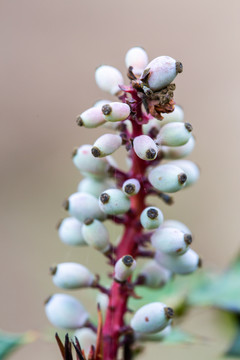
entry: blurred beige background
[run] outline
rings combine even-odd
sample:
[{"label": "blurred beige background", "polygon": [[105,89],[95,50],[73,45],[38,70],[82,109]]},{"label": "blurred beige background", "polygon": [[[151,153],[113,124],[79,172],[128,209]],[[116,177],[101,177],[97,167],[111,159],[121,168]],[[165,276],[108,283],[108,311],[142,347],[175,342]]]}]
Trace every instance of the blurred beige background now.
[{"label": "blurred beige background", "polygon": [[[72,163],[70,155],[73,147],[87,142],[91,144],[98,135],[99,131],[80,129],[75,125],[75,116],[92,105],[98,99],[109,97],[98,89],[94,80],[94,69],[102,63],[116,66],[125,74],[124,55],[131,46],[140,45],[147,50],[150,59],[162,55],[169,55],[184,62],[184,73],[176,79],[175,101],[184,107],[187,122],[192,123],[197,141],[197,146],[191,157],[199,164],[202,172],[200,181],[196,186],[175,196],[175,205],[170,208],[162,206],[166,218],[176,218],[185,222],[195,233],[194,249],[203,257],[205,266],[216,269],[225,267],[239,250],[239,184],[240,180],[239,159],[239,83],[240,77],[239,22],[240,2],[236,0],[167,1],[153,0],[116,1],[112,0],[91,1],[73,0],[0,0],[0,81],[1,87],[0,102],[1,124],[0,142],[1,178],[1,256],[0,269],[1,287],[0,328],[8,331],[19,332],[33,329],[41,333],[48,331],[49,336],[40,335],[39,340],[13,354],[11,360],[35,359],[61,359],[56,346],[50,342],[54,329],[50,327],[44,313],[43,300],[56,290],[52,284],[48,274],[49,265],[63,261],[77,261],[90,266],[94,272],[104,263],[100,255],[85,249],[71,249],[60,243],[55,228],[56,221],[65,214],[61,207],[62,200],[74,192],[80,177]],[[194,329],[195,333],[209,337],[212,341],[192,347],[182,346],[167,348],[160,345],[150,346],[142,359],[160,352],[169,359],[177,358],[192,359],[216,359],[225,347],[230,335],[221,330],[215,312],[201,309],[192,314],[183,325],[186,330]],[[81,300],[87,302],[86,294],[80,293]]]}]

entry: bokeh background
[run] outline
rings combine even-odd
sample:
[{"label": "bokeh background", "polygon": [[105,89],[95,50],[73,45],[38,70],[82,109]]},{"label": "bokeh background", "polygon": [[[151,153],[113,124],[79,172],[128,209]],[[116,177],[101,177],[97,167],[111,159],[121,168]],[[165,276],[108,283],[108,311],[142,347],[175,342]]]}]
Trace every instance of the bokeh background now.
[{"label": "bokeh background", "polygon": [[[195,187],[175,195],[175,204],[172,208],[162,207],[166,218],[175,218],[183,221],[192,229],[195,236],[193,248],[204,258],[204,266],[213,269],[223,269],[239,250],[239,184],[240,180],[239,159],[239,101],[240,59],[239,40],[240,24],[239,20],[240,4],[238,0],[165,1],[161,0],[136,0],[128,1],[100,0],[0,0],[0,107],[1,121],[0,144],[1,176],[1,211],[0,312],[0,328],[13,332],[21,332],[32,329],[39,334],[36,342],[21,349],[12,355],[11,360],[35,359],[59,359],[60,355],[53,341],[54,328],[50,326],[44,314],[43,301],[50,294],[56,291],[48,274],[49,264],[65,261],[78,261],[91,267],[93,271],[103,271],[103,261],[100,255],[87,249],[72,249],[60,243],[55,228],[57,220],[65,215],[60,203],[75,190],[80,177],[71,160],[71,152],[74,146],[93,142],[102,131],[78,128],[75,123],[76,115],[88,108],[98,99],[109,97],[97,88],[94,78],[95,68],[100,64],[109,64],[115,66],[125,73],[124,56],[129,47],[140,45],[146,49],[151,59],[160,55],[169,55],[183,62],[185,72],[176,79],[175,101],[184,107],[187,121],[193,125],[198,144],[191,157],[201,167],[201,179]],[[219,357],[230,338],[230,334],[223,329],[214,310],[201,309],[191,312],[183,324],[184,329],[206,337],[206,341],[194,346],[163,347],[159,345],[149,346],[142,359],[157,357],[156,353],[171,359],[177,357],[181,359],[214,359]],[[77,294],[84,303],[88,302],[87,295],[83,292]],[[117,236],[117,230],[112,230],[112,236]]]}]

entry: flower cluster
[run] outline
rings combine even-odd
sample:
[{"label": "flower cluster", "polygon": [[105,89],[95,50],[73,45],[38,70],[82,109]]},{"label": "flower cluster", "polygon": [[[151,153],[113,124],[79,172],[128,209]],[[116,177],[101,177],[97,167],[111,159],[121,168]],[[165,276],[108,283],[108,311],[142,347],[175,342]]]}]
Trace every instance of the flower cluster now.
[{"label": "flower cluster", "polygon": [[[77,191],[63,203],[70,216],[61,221],[58,227],[59,236],[62,242],[71,246],[90,246],[103,254],[112,268],[112,285],[108,288],[100,284],[100,277],[93,275],[91,271],[82,265],[75,263],[62,263],[50,269],[54,284],[61,289],[95,288],[99,290],[98,301],[102,312],[106,312],[104,322],[100,319],[96,330],[89,317],[88,312],[76,298],[69,295],[59,293],[52,296],[46,301],[45,308],[48,319],[56,327],[66,329],[76,329],[76,336],[86,354],[90,353],[93,359],[103,356],[104,360],[116,359],[119,348],[124,347],[126,353],[131,352],[134,342],[140,339],[146,339],[148,335],[160,332],[163,336],[169,333],[174,314],[173,310],[165,304],[158,302],[150,303],[140,308],[133,315],[128,325],[123,318],[128,310],[128,300],[130,296],[136,297],[137,286],[144,286],[157,289],[162,287],[171,279],[173,274],[190,274],[202,264],[199,256],[191,249],[192,235],[187,226],[176,220],[164,220],[164,215],[159,207],[147,205],[146,200],[149,195],[155,195],[167,204],[172,204],[172,198],[169,194],[179,191],[195,183],[199,176],[199,169],[192,161],[182,159],[193,151],[195,143],[191,124],[184,122],[183,109],[173,101],[175,86],[172,82],[183,68],[181,63],[168,56],[157,57],[149,63],[147,53],[141,47],[134,47],[128,51],[125,58],[130,84],[126,86],[121,73],[115,67],[104,65],[98,67],[95,74],[97,85],[103,90],[118,97],[118,101],[101,100],[77,117],[77,125],[89,128],[104,127],[108,132],[101,136],[92,144],[83,145],[73,151],[73,162],[84,178],[79,184]],[[107,219],[124,226],[124,233],[118,244],[114,244],[104,223]],[[126,147],[128,171],[120,170],[112,156],[122,146]],[[148,260],[136,275],[137,257],[143,257]]]}]

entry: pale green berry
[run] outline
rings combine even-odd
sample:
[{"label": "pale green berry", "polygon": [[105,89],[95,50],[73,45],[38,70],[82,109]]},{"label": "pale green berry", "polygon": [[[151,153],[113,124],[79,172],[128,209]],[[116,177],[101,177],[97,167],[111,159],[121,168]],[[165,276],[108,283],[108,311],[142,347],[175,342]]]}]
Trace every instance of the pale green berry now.
[{"label": "pale green berry", "polygon": [[183,254],[188,250],[189,246],[192,242],[192,238],[191,234],[185,233],[175,228],[167,227],[165,227],[161,228],[161,227],[155,231],[151,237],[151,242],[153,247],[167,254],[177,255],[181,255]]},{"label": "pale green berry", "polygon": [[109,302],[109,296],[106,294],[102,293],[98,293],[96,299],[96,303],[99,304],[100,308],[102,313],[105,313],[107,309]]},{"label": "pale green berry", "polygon": [[195,184],[198,180],[200,176],[200,171],[197,165],[193,162],[189,160],[175,160],[177,161],[172,161],[170,164],[181,167],[186,174],[187,176],[186,186],[189,186]]},{"label": "pale green berry", "polygon": [[181,106],[175,105],[173,112],[169,113],[166,113],[162,114],[164,118],[160,121],[162,127],[163,126],[168,123],[173,122],[183,122],[184,120],[184,112]]},{"label": "pale green berry", "polygon": [[93,247],[99,251],[104,253],[108,251],[110,247],[109,238],[109,234],[107,228],[99,221],[95,219],[89,218],[85,220],[85,221],[82,228],[82,232],[84,239],[88,245],[92,246]]},{"label": "pale green berry", "polygon": [[101,136],[95,141],[95,142],[91,150],[93,156],[97,158],[106,157],[106,156],[111,154],[117,150],[122,144],[122,139],[120,135],[110,134],[105,134]]},{"label": "pale green berry", "polygon": [[102,109],[102,113],[106,121],[115,122],[126,120],[130,114],[131,110],[128,104],[119,102],[114,102],[107,104],[103,105]]},{"label": "pale green berry", "polygon": [[163,222],[163,214],[161,210],[159,208],[155,207],[146,207],[142,212],[140,216],[140,221],[142,226],[146,229],[155,229],[159,227]]},{"label": "pale green berry", "polygon": [[172,147],[170,146],[161,146],[161,153],[162,153],[164,158],[166,159],[170,159],[174,160],[176,159],[180,159],[189,155],[193,150],[195,146],[195,140],[193,136],[190,136],[190,137],[187,143],[181,146]]},{"label": "pale green berry", "polygon": [[168,56],[161,56],[154,59],[146,66],[145,70],[146,72],[149,68],[149,75],[147,79],[148,85],[152,91],[158,91],[170,84],[175,78],[177,74],[182,72],[182,64],[179,62]]},{"label": "pale green berry", "polygon": [[92,329],[84,327],[75,331],[74,336],[75,337],[77,338],[80,344],[81,348],[82,349],[83,349],[86,355],[88,355],[92,345],[96,348],[97,336],[96,334]]},{"label": "pale green berry", "polygon": [[118,282],[124,282],[127,280],[129,276],[131,276],[136,267],[136,262],[131,255],[125,255],[116,262],[114,272],[114,279]]},{"label": "pale green berry", "polygon": [[56,266],[50,267],[50,272],[52,276],[53,283],[57,286],[63,289],[76,289],[86,287],[90,287],[93,283],[95,279],[94,275],[90,272],[87,268],[80,264],[71,262],[67,262],[65,263],[61,263]]},{"label": "pale green berry", "polygon": [[109,166],[108,158],[96,158],[92,155],[91,148],[92,150],[92,145],[83,145],[80,147],[75,149],[73,153],[73,158],[72,158],[75,165],[82,173],[90,175],[100,179],[106,176],[107,170]]},{"label": "pale green berry", "polygon": [[98,198],[103,191],[111,187],[114,188],[116,187],[113,181],[109,179],[107,179],[99,180],[94,178],[88,177],[87,177],[80,181],[80,182],[78,185],[78,192],[83,192],[88,193]]},{"label": "pale green berry", "polygon": [[184,187],[187,180],[187,176],[183,170],[179,167],[175,165],[169,164],[166,164],[158,166],[150,171],[148,177],[149,181],[154,188],[163,192],[172,193],[180,190]]},{"label": "pale green berry", "polygon": [[109,93],[112,95],[116,95],[120,90],[119,85],[125,84],[124,83],[123,76],[119,70],[112,66],[106,65],[101,65],[96,69],[95,74],[95,78],[96,82],[100,89]]},{"label": "pale green berry", "polygon": [[174,314],[173,310],[165,305],[164,303],[158,302],[154,302],[146,305],[142,307],[136,312],[131,320],[130,324],[133,330],[140,333],[147,333],[145,334],[155,333],[167,327],[169,324]]},{"label": "pale green berry", "polygon": [[79,193],[79,192],[71,195],[68,199],[64,204],[65,209],[69,211],[70,215],[76,218],[80,221],[84,221],[88,218],[95,218],[103,221],[106,216],[105,215],[101,210],[99,206],[98,201],[95,197],[87,193]]},{"label": "pale green berry", "polygon": [[187,143],[191,136],[192,127],[189,123],[175,122],[171,122],[162,127],[156,141],[157,144],[165,145],[170,146],[179,146],[184,145]]},{"label": "pale green berry", "polygon": [[166,269],[160,265],[154,260],[149,260],[144,266],[141,271],[139,275],[144,277],[144,285],[149,287],[152,288],[160,288],[170,280],[172,276],[172,273],[167,269]]},{"label": "pale green berry", "polygon": [[173,228],[175,228],[187,234],[193,235],[190,229],[183,223],[177,220],[175,220],[169,219],[164,221],[160,228],[168,227]]},{"label": "pale green berry", "polygon": [[77,123],[79,126],[83,126],[87,128],[95,128],[105,123],[106,120],[105,119],[100,109],[96,107],[93,107],[85,111],[81,114],[77,116]]},{"label": "pale green berry", "polygon": [[131,204],[129,199],[121,190],[117,189],[108,189],[101,194],[99,200],[99,205],[102,211],[107,214],[112,215],[124,214],[125,213],[130,210]]},{"label": "pale green berry", "polygon": [[197,253],[191,249],[187,249],[189,250],[181,256],[169,255],[159,251],[156,252],[155,260],[161,265],[165,267],[174,273],[183,275],[192,273],[200,267],[202,262]]},{"label": "pale green berry", "polygon": [[152,129],[156,129],[157,133],[160,130],[161,126],[161,121],[157,119],[153,118],[154,119],[150,119],[147,124],[143,124],[142,126],[143,132],[143,134],[148,135],[148,133],[152,131]]},{"label": "pale green berry", "polygon": [[158,152],[158,148],[157,146],[151,137],[146,135],[141,135],[136,137],[135,137],[133,141],[133,146],[134,150],[138,157],[144,160],[150,161],[154,160],[157,156]]},{"label": "pale green berry", "polygon": [[73,217],[69,217],[64,219],[59,223],[58,228],[58,233],[60,238],[62,242],[68,245],[77,246],[82,246],[87,245],[83,238],[82,231],[82,222]]},{"label": "pale green berry", "polygon": [[134,47],[130,49],[129,49],[127,53],[126,52],[125,61],[126,66],[128,69],[131,65],[133,68],[133,73],[136,75],[141,75],[141,74],[148,63],[148,56],[145,50],[141,47]]},{"label": "pale green berry", "polygon": [[66,294],[55,294],[47,299],[45,303],[45,310],[48,320],[55,326],[59,328],[66,329],[76,329],[82,327],[88,321],[89,315],[81,303],[75,298]]},{"label": "pale green berry", "polygon": [[133,178],[126,180],[123,184],[122,189],[124,193],[128,196],[132,196],[137,194],[139,192],[140,188],[140,184],[138,180]]}]

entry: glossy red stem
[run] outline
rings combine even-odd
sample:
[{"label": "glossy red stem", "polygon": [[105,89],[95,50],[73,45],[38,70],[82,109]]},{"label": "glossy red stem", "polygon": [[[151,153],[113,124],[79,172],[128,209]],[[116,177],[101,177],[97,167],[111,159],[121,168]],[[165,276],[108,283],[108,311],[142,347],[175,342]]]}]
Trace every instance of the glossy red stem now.
[{"label": "glossy red stem", "polygon": [[[103,329],[104,345],[104,351],[103,360],[116,360],[119,346],[119,337],[121,334],[121,330],[124,326],[124,316],[127,310],[127,304],[129,296],[126,285],[120,284],[114,281],[111,287],[109,298],[109,305],[106,313],[106,317]],[[136,260],[138,249],[138,244],[135,239],[141,234],[142,230],[139,220],[141,213],[145,207],[145,202],[146,192],[142,186],[139,193],[131,198],[131,215],[126,217],[125,230],[122,238],[116,250],[116,257],[118,259],[127,254],[132,255]],[[140,182],[144,175],[147,165],[147,163],[138,157],[132,149],[131,152],[132,166],[129,174],[129,178],[137,178]],[[135,121],[132,121],[133,129],[132,136],[133,140],[137,136],[142,135],[142,126],[137,124]],[[141,102],[136,93],[132,95],[134,99],[137,102],[136,111],[137,118],[143,118],[141,107]]]}]

